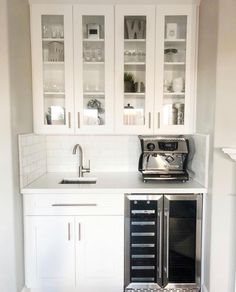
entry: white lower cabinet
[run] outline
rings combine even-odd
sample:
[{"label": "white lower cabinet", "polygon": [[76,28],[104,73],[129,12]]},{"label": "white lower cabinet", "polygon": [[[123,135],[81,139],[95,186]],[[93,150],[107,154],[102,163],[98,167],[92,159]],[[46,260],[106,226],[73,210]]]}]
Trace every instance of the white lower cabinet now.
[{"label": "white lower cabinet", "polygon": [[47,287],[53,289],[59,289],[60,287],[71,288],[75,285],[75,260],[74,225],[74,216],[27,216],[25,221],[25,251],[26,259],[25,263],[26,273],[26,286],[32,289],[34,288],[43,289]]},{"label": "white lower cabinet", "polygon": [[124,216],[25,216],[25,259],[26,287],[31,289],[32,292],[81,292],[123,292],[124,256]]},{"label": "white lower cabinet", "polygon": [[86,292],[90,292],[94,291],[99,292],[119,292],[123,291],[123,276],[124,256],[123,252],[124,248],[123,228],[124,224],[122,216],[87,216],[83,217],[76,217],[76,225],[78,228],[79,234],[76,246],[77,255],[76,253],[77,269],[77,281],[78,291]]}]

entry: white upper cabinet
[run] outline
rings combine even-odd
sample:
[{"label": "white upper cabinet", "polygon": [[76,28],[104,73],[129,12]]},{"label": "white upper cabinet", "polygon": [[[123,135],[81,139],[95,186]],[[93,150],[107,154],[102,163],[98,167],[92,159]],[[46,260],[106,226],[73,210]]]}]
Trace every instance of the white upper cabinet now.
[{"label": "white upper cabinet", "polygon": [[159,5],[156,11],[156,61],[155,84],[156,101],[155,108],[154,133],[170,133],[185,134],[194,132],[195,112],[195,102],[196,54],[196,11],[194,7],[190,5],[184,6],[165,6]]},{"label": "white upper cabinet", "polygon": [[197,15],[198,7],[196,3],[176,5],[174,4],[140,5],[113,5],[47,4],[31,4],[31,23],[34,109],[34,129],[36,133],[71,134],[187,134],[195,132],[196,77]]},{"label": "white upper cabinet", "polygon": [[154,89],[154,70],[155,48],[155,6],[131,5],[133,6],[116,6],[115,31],[115,45],[116,49],[115,62],[115,96],[116,132],[121,133],[138,134],[143,133],[150,134],[153,130],[153,119]]},{"label": "white upper cabinet", "polygon": [[75,5],[73,9],[74,13],[74,77],[75,99],[75,125],[76,133],[105,133],[113,131],[113,106],[114,84],[114,8],[111,6],[95,5],[87,6]]},{"label": "white upper cabinet", "polygon": [[31,8],[31,32],[32,54],[33,93],[34,121],[34,129],[36,133],[74,133],[74,128],[73,121],[74,117],[73,94],[73,57],[72,14],[72,6],[64,5],[33,5]]}]

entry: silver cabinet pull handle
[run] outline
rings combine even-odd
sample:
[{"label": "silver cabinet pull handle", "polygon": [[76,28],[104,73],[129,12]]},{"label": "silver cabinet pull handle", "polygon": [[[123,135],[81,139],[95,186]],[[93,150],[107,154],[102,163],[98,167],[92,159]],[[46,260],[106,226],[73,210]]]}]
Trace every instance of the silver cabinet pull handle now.
[{"label": "silver cabinet pull handle", "polygon": [[88,204],[84,203],[86,204],[53,204],[50,206],[55,207],[94,207],[98,205],[94,203],[86,203]]},{"label": "silver cabinet pull handle", "polygon": [[71,128],[71,112],[68,112],[68,127]]},{"label": "silver cabinet pull handle", "polygon": [[160,112],[158,112],[157,117],[157,128],[160,128]]},{"label": "silver cabinet pull handle", "polygon": [[160,230],[159,233],[160,231],[159,236],[159,278],[163,277],[162,276],[162,211],[161,211],[158,213],[159,217],[159,224],[160,222],[159,229]]},{"label": "silver cabinet pull handle", "polygon": [[78,124],[78,128],[80,128],[80,112],[77,113]]},{"label": "silver cabinet pull handle", "polygon": [[151,128],[151,112],[149,112],[149,128]]},{"label": "silver cabinet pull handle", "polygon": [[169,277],[169,211],[167,210],[165,211],[166,221],[166,227],[167,237],[166,252],[166,270],[167,280]]},{"label": "silver cabinet pull handle", "polygon": [[72,240],[71,239],[71,234],[70,227],[70,223],[68,223],[68,241]]},{"label": "silver cabinet pull handle", "polygon": [[81,241],[81,223],[78,223],[78,241]]}]

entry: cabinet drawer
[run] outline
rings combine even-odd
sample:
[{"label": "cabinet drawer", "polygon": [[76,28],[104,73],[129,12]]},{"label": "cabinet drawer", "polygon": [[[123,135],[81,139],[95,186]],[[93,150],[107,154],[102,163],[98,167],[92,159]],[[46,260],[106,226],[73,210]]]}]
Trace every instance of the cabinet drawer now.
[{"label": "cabinet drawer", "polygon": [[124,215],[124,194],[107,194],[103,195],[93,194],[83,194],[53,195],[38,194],[34,195],[24,195],[24,214],[27,215]]}]

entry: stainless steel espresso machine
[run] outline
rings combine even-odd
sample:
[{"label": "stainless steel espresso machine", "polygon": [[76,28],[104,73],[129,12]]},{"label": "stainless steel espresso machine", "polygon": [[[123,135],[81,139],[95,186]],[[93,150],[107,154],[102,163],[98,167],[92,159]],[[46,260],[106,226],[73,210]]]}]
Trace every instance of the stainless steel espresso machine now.
[{"label": "stainless steel espresso machine", "polygon": [[142,152],[140,156],[139,163],[139,171],[142,173],[144,182],[151,181],[167,180],[170,181],[187,181],[189,177],[187,170],[187,165],[189,150],[189,142],[186,138],[182,137],[168,137],[146,136],[139,136],[140,139]]}]

